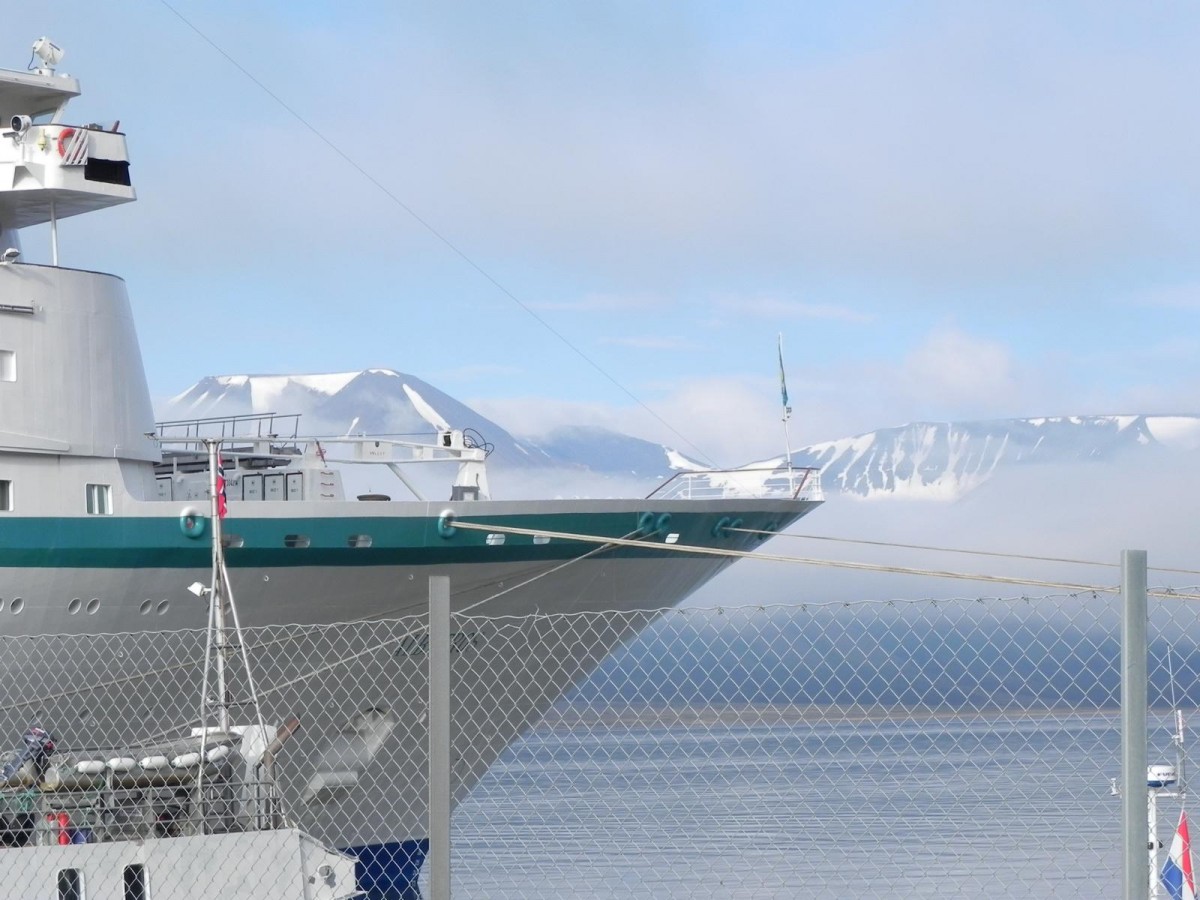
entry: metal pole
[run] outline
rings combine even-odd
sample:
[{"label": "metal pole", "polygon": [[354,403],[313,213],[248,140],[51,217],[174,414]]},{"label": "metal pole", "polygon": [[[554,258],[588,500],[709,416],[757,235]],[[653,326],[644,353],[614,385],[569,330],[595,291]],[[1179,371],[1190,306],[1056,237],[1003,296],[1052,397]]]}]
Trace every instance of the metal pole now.
[{"label": "metal pole", "polygon": [[51,197],[50,204],[50,213],[52,265],[57,267],[59,263],[59,249],[55,201]]},{"label": "metal pole", "polygon": [[218,698],[218,726],[221,732],[228,734],[230,728],[228,691],[226,677],[227,640],[225,614],[225,591],[222,575],[222,532],[218,493],[218,471],[220,467],[220,440],[206,439],[204,443],[208,451],[209,460],[210,524],[212,528],[212,580],[210,601],[215,604],[215,629],[216,659],[215,664]]},{"label": "metal pole", "polygon": [[451,796],[450,773],[450,680],[451,676],[450,653],[450,585],[448,576],[431,576],[429,580],[429,727],[429,863],[431,900],[451,900],[450,867],[450,830]]},{"label": "metal pole", "polygon": [[1123,612],[1122,623],[1121,711],[1122,729],[1123,896],[1125,900],[1147,900],[1149,886],[1149,841],[1155,837],[1148,835],[1147,822],[1147,626],[1148,611],[1147,588],[1147,553],[1140,550],[1124,550],[1121,555]]}]

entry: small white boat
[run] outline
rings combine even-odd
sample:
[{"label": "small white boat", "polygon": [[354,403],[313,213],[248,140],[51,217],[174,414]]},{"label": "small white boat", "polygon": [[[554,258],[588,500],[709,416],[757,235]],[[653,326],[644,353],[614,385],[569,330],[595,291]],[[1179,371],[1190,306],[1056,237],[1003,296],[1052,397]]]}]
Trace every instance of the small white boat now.
[{"label": "small white boat", "polygon": [[287,822],[280,812],[272,762],[283,740],[273,727],[264,734],[257,726],[199,734],[189,740],[157,747],[119,748],[67,754],[56,752],[51,734],[35,725],[26,732],[24,746],[0,771],[0,864],[7,896],[86,900],[96,898],[197,900],[214,897],[254,900],[343,900],[358,896],[354,857],[332,850]]}]

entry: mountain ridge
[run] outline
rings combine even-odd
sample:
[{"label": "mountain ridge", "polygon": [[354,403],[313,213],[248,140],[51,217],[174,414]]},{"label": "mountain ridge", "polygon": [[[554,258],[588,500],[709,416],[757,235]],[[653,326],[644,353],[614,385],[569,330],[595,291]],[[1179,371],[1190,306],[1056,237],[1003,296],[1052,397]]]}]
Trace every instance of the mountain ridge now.
[{"label": "mountain ridge", "polygon": [[[1200,451],[1200,414],[1136,414],[1041,416],[959,421],[918,421],[812,444],[792,451],[792,465],[819,467],[825,492],[869,499],[896,498],[954,501],[998,477],[1040,466],[1116,463],[1140,453]],[[684,468],[705,468],[668,446],[593,425],[567,422],[537,437],[518,435],[420,378],[393,369],[374,368],[353,372],[294,375],[210,375],[165,402],[159,412],[177,418],[296,412],[304,416],[307,434],[432,435],[432,429],[402,388],[406,384],[454,428],[474,428],[496,447],[490,465],[502,471],[531,472],[561,470],[654,483]],[[747,467],[784,465],[783,455],[749,463]]]}]

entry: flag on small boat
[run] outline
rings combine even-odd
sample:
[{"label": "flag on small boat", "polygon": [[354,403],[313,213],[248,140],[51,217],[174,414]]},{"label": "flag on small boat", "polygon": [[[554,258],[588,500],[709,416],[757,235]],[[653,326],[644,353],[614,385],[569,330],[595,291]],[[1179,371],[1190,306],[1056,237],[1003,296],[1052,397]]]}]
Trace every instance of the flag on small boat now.
[{"label": "flag on small boat", "polygon": [[1188,827],[1186,813],[1181,811],[1179,823],[1168,854],[1167,860],[1162,869],[1161,878],[1169,896],[1174,900],[1196,900]]}]

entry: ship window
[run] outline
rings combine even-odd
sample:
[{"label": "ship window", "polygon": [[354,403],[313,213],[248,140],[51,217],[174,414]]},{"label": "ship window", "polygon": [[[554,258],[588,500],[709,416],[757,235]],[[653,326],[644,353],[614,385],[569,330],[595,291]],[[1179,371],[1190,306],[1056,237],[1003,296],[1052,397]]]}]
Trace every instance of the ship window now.
[{"label": "ship window", "polygon": [[306,548],[310,546],[310,537],[298,534],[290,534],[285,536],[284,541],[285,546],[291,548]]},{"label": "ship window", "polygon": [[58,889],[57,896],[59,900],[84,900],[82,874],[80,869],[59,869],[57,881]]},{"label": "ship window", "polygon": [[144,865],[134,864],[125,866],[123,872],[124,900],[148,900],[147,880]]},{"label": "ship window", "polygon": [[13,499],[12,482],[9,480],[4,480],[0,479],[0,511],[11,511],[13,508]]},{"label": "ship window", "polygon": [[349,547],[356,548],[370,548],[373,543],[373,539],[371,535],[367,534],[353,534],[348,537],[347,543]]},{"label": "ship window", "polygon": [[244,545],[244,537],[239,535],[226,533],[222,537],[222,546],[227,549],[232,548],[242,548]]},{"label": "ship window", "polygon": [[111,486],[103,484],[87,484],[86,489],[86,510],[89,515],[112,515]]},{"label": "ship window", "polygon": [[7,350],[0,350],[0,381],[7,382],[12,382],[16,381],[16,358],[15,351]]}]

